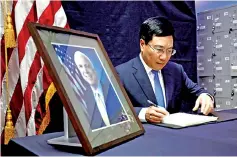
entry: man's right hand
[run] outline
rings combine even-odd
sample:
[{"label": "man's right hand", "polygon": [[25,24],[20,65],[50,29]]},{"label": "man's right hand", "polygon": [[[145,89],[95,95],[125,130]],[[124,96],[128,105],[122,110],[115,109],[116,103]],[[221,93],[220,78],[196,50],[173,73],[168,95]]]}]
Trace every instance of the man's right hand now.
[{"label": "man's right hand", "polygon": [[150,106],[147,110],[145,116],[147,122],[156,123],[161,123],[163,119],[166,115],[169,115],[169,113],[165,108],[161,107]]}]

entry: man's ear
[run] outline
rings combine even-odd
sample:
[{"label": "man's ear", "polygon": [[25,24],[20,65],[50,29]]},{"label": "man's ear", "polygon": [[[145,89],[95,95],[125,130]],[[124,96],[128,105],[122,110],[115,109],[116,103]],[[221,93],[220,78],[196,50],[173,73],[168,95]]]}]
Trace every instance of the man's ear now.
[{"label": "man's ear", "polygon": [[140,47],[141,53],[143,50],[145,45],[145,41],[142,39],[140,39]]}]

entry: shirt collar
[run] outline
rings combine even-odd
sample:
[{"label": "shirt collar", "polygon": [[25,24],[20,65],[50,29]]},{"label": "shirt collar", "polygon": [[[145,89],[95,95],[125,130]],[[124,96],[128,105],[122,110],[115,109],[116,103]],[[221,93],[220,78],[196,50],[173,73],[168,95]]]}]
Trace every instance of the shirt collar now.
[{"label": "shirt collar", "polygon": [[95,96],[96,93],[100,93],[101,95],[102,91],[101,84],[99,82],[97,89],[91,88]]}]

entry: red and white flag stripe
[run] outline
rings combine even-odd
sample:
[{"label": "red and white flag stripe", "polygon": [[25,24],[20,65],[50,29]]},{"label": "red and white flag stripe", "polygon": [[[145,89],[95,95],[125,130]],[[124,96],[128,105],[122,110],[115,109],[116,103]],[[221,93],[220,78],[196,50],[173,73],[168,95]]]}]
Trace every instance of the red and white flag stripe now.
[{"label": "red and white flag stripe", "polygon": [[[10,105],[12,112],[14,125],[15,123],[16,132],[15,136],[20,137],[28,135],[36,135],[35,122],[35,118],[34,118],[37,106],[39,103],[39,99],[42,94],[47,87],[44,87],[43,82],[49,80],[44,80],[44,72],[43,68],[44,64],[42,60],[37,51],[36,47],[30,34],[27,27],[28,22],[37,22],[43,24],[52,25],[62,27],[67,27],[67,19],[64,11],[60,1],[40,0],[32,1],[34,0],[19,0],[13,2],[13,19],[15,23],[17,38],[18,47],[13,50],[10,57],[8,66],[9,72],[9,81]],[[1,131],[3,131],[5,121],[6,107],[6,89],[4,80],[5,76],[5,70],[2,68],[4,76],[2,80],[2,94],[0,98],[2,100],[1,109],[2,117]],[[11,64],[11,62],[15,62]]]}]

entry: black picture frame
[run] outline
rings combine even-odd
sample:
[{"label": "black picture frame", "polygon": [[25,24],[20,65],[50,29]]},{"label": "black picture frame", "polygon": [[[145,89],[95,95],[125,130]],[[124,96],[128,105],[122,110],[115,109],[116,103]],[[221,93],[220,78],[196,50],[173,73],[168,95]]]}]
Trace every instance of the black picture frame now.
[{"label": "black picture frame", "polygon": [[[29,23],[28,27],[36,46],[53,81],[62,102],[67,112],[69,118],[86,154],[91,155],[136,137],[144,133],[144,129],[140,121],[136,115],[129,99],[110,60],[102,43],[98,35],[81,31],[43,25],[36,23]],[[80,69],[85,63],[80,58],[86,59],[86,66],[91,65],[91,68],[97,78],[97,82],[99,91],[103,91],[103,103],[105,110],[98,103],[99,98],[95,96],[95,90],[88,80],[93,77],[85,77],[88,75]],[[95,126],[92,122],[96,121]],[[107,91],[103,89],[106,86]],[[78,60],[78,55],[80,56]],[[91,107],[93,111],[90,110]]]}]

